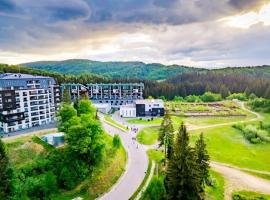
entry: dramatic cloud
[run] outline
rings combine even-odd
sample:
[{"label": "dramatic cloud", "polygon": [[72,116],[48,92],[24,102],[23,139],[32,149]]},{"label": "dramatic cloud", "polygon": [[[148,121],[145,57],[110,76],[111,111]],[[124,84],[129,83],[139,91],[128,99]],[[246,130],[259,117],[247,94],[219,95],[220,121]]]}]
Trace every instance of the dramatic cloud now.
[{"label": "dramatic cloud", "polygon": [[270,60],[267,55],[270,50],[269,44],[270,40],[270,5],[268,0],[169,0],[85,0],[0,0],[0,62],[7,63],[18,63],[36,60],[58,60],[72,58],[83,58],[99,60],[138,60],[148,62],[157,62],[181,64],[208,67],[269,64]]}]

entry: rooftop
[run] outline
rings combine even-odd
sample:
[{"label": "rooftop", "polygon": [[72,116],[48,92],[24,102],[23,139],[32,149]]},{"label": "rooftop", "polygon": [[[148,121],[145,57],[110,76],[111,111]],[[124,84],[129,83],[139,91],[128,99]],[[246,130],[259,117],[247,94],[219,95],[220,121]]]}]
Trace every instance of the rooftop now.
[{"label": "rooftop", "polygon": [[163,100],[161,99],[138,99],[140,100],[136,100],[136,104],[140,104],[155,103],[163,103]]},{"label": "rooftop", "polygon": [[7,79],[34,79],[39,78],[37,79],[46,78],[50,78],[52,77],[45,76],[41,76],[28,74],[14,73],[3,73],[5,74],[0,74],[0,79],[6,80]]}]

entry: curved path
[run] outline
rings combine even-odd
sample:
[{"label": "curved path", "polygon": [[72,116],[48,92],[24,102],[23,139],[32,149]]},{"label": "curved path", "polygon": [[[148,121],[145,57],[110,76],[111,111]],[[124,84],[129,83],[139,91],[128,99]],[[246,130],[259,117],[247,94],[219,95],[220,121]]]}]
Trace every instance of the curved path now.
[{"label": "curved path", "polygon": [[101,115],[101,120],[106,131],[111,135],[118,134],[121,138],[122,143],[127,152],[128,158],[126,170],[116,184],[112,187],[110,191],[99,198],[99,199],[104,200],[127,200],[130,198],[140,185],[144,178],[147,170],[148,164],[148,159],[146,151],[147,150],[144,146],[139,144],[131,138],[135,137],[135,134],[130,132],[124,132],[108,124],[103,120]]},{"label": "curved path", "polygon": [[[115,133],[119,134],[122,140],[124,146],[128,153],[128,162],[127,167],[125,172],[120,179],[112,189],[106,194],[99,199],[103,199],[114,200],[114,199],[125,200],[129,199],[139,186],[143,180],[145,173],[147,169],[148,161],[146,151],[150,147],[138,144],[139,148],[137,150],[137,142],[131,139],[137,135],[126,132],[123,132],[103,122],[105,130],[111,134]],[[263,193],[270,194],[270,181],[265,180],[252,175],[246,173],[241,170],[245,170],[254,171],[248,169],[240,168],[221,163],[215,162],[210,162],[211,167],[220,173],[224,176],[226,181],[225,194],[225,199],[231,199],[231,195],[234,190],[248,190],[255,191]],[[261,115],[246,108],[243,102],[239,102],[242,109],[257,116],[251,119],[236,122],[232,122],[210,125],[204,126],[200,126],[188,128],[188,130],[194,130],[218,127],[222,126],[231,125],[237,123],[241,123],[260,120],[264,118]],[[127,122],[121,118],[116,114],[112,116],[114,120],[120,123],[133,127],[139,128],[139,129],[154,125],[131,124]],[[268,172],[256,171],[256,172],[264,174],[268,174]],[[152,145],[151,147],[157,148],[157,145]],[[144,187],[147,187],[147,183]]]},{"label": "curved path", "polygon": [[225,179],[225,185],[226,183],[224,198],[225,196],[225,200],[230,200],[231,198],[232,192],[236,190],[244,190],[253,191],[266,194],[270,194],[270,181],[265,180],[252,175],[246,173],[236,168],[231,167],[218,163],[211,162],[210,166],[216,171],[223,175]]}]

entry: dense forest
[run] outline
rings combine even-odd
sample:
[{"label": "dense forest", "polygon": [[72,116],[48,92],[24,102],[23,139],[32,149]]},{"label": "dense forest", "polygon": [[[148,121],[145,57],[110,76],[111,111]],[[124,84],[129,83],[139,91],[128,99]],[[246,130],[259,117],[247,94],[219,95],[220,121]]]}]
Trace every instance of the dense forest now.
[{"label": "dense forest", "polygon": [[107,78],[135,78],[151,80],[163,80],[173,76],[176,74],[182,73],[202,71],[205,71],[205,69],[201,69],[183,66],[175,65],[166,66],[158,63],[146,64],[142,62],[103,62],[95,61],[80,59],[70,59],[72,60],[56,61],[44,61],[29,63],[22,64],[20,65],[53,72],[57,72],[62,74],[79,75],[86,73],[91,73],[103,76]]},{"label": "dense forest", "polygon": [[253,93],[259,97],[270,98],[270,78],[266,78],[265,76],[252,75],[244,73],[221,73],[221,71],[215,72],[217,71],[184,73],[175,76],[163,81],[158,81],[141,79],[131,78],[119,78],[111,79],[96,75],[87,73],[78,76],[72,75],[66,75],[54,72],[50,72],[42,70],[16,66],[2,65],[0,63],[0,72],[4,73],[9,72],[16,72],[50,76],[56,78],[59,84],[66,82],[72,82],[85,84],[88,83],[111,82],[143,82],[145,85],[145,91],[144,93],[145,97],[151,96],[156,97],[164,96],[168,99],[173,99],[175,95],[185,97],[189,95],[201,95],[208,91],[219,93],[224,97],[226,97],[231,93],[237,93],[244,92],[249,95],[249,94]]},{"label": "dense forest", "polygon": [[252,76],[270,78],[270,66],[239,67],[229,67],[221,69],[215,69],[211,70],[207,69],[196,68],[179,65],[165,65],[158,63],[154,63],[148,64],[141,62],[102,62],[83,59],[70,59],[72,60],[56,61],[43,61],[28,63],[20,64],[23,66],[31,67],[31,68],[44,70],[53,72],[57,72],[62,74],[79,75],[87,73],[97,74],[110,79],[113,78],[135,78],[149,80],[164,80],[172,77],[178,74],[195,72],[206,73],[210,71],[219,73],[224,74],[246,74]]}]

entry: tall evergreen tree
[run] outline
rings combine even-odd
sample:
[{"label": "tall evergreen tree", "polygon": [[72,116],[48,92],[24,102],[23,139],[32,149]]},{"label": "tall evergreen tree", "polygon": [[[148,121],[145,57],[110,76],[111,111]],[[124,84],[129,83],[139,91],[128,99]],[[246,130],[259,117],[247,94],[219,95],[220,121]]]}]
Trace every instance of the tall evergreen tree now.
[{"label": "tall evergreen tree", "polygon": [[199,164],[201,184],[202,188],[204,188],[206,182],[209,177],[209,162],[210,158],[206,149],[206,146],[203,135],[201,132],[199,139],[196,142],[195,149],[197,160],[198,166]]},{"label": "tall evergreen tree", "polygon": [[68,88],[65,88],[63,92],[63,95],[62,102],[69,104],[71,103],[71,98],[70,93]]},{"label": "tall evergreen tree", "polygon": [[200,176],[199,169],[198,165],[196,161],[196,156],[194,151],[189,145],[189,137],[185,127],[183,123],[182,123],[179,129],[176,140],[173,147],[173,152],[172,157],[169,161],[166,178],[166,182],[165,180],[168,195],[168,199],[189,200],[199,200],[204,198],[201,187],[200,180]]},{"label": "tall evergreen tree", "polygon": [[165,115],[161,124],[161,126],[159,132],[159,136],[160,146],[164,145],[165,158],[170,158],[172,154],[173,145],[174,137],[174,130],[171,118],[169,114],[167,113],[165,113]]},{"label": "tall evergreen tree", "polygon": [[6,150],[5,146],[1,139],[0,140],[0,199],[7,199],[11,196],[12,190],[12,179],[13,173],[9,163],[9,161]]}]

